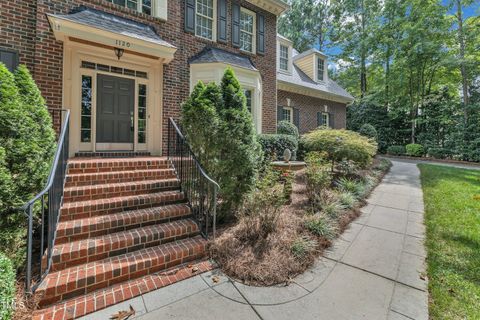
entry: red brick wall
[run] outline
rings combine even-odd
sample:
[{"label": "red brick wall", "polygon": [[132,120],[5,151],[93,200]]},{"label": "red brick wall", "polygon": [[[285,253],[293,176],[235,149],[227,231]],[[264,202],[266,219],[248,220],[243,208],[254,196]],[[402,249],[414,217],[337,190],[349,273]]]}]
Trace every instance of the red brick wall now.
[{"label": "red brick wall", "polygon": [[[231,1],[228,1],[228,44],[222,44],[204,40],[184,32],[184,1],[178,0],[168,0],[168,21],[164,22],[160,20],[135,11],[117,6],[103,0],[38,0],[37,9],[35,13],[35,3],[25,0],[14,1],[0,1],[1,22],[2,32],[0,36],[0,46],[14,47],[21,52],[21,63],[26,63],[32,70],[32,60],[34,76],[54,116],[54,123],[58,127],[60,123],[58,110],[62,108],[62,76],[63,48],[62,43],[56,41],[49,25],[46,13],[65,14],[81,5],[85,5],[93,8],[125,17],[153,26],[161,37],[178,48],[173,61],[164,67],[164,136],[166,138],[167,118],[179,116],[181,103],[185,100],[189,92],[189,70],[188,59],[200,52],[206,46],[213,46],[239,53],[239,49],[233,48],[230,43],[231,39]],[[266,40],[265,55],[250,55],[254,64],[261,74],[263,83],[263,113],[262,126],[264,132],[275,132],[276,122],[276,16],[264,11],[243,0],[238,0],[241,5],[255,12],[262,12],[266,19],[265,42]],[[12,28],[10,22],[11,18],[15,23]],[[36,32],[36,42],[32,41]],[[20,8],[19,14],[13,13]],[[4,30],[9,30],[5,35]]]},{"label": "red brick wall", "polygon": [[333,125],[335,129],[346,128],[346,104],[335,102],[313,97],[302,95],[281,90],[278,90],[277,97],[278,95],[278,106],[287,106],[287,98],[291,99],[290,106],[299,109],[299,120],[300,126],[299,130],[301,134],[309,132],[317,127],[317,112],[324,112],[324,106],[327,105],[329,113],[333,114],[334,123]]}]

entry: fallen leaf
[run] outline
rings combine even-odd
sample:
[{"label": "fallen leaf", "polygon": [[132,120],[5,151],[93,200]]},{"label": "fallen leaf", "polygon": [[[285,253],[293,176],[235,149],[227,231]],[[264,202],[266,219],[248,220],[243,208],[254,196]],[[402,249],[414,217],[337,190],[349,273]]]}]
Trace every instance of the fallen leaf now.
[{"label": "fallen leaf", "polygon": [[193,267],[192,269],[192,273],[194,273],[198,271],[198,267]]},{"label": "fallen leaf", "polygon": [[131,316],[135,315],[135,311],[133,307],[130,304],[130,310],[128,311],[124,311],[124,310],[117,312],[119,313],[113,314],[110,318],[110,319],[115,320],[125,320],[129,318]]},{"label": "fallen leaf", "polygon": [[212,280],[214,283],[218,283],[220,280],[221,279],[217,276],[214,276],[213,275]]},{"label": "fallen leaf", "polygon": [[187,266],[188,268],[192,268],[194,266],[192,264],[188,264]]}]

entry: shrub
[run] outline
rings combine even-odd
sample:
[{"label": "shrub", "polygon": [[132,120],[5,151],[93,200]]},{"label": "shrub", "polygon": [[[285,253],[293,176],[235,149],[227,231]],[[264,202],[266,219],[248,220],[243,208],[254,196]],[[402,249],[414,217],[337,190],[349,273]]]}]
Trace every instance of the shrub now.
[{"label": "shrub", "polygon": [[363,183],[362,182],[342,177],[337,182],[337,186],[339,190],[345,193],[350,193],[357,197],[361,196],[363,192],[365,187]]},{"label": "shrub", "polygon": [[410,156],[419,157],[423,156],[424,154],[424,149],[422,145],[418,144],[409,144],[405,146],[406,152],[406,154]]},{"label": "shrub", "polygon": [[305,222],[305,227],[313,234],[320,237],[323,237],[330,240],[336,237],[336,229],[333,227],[331,222],[325,217],[321,215],[317,214],[307,218]]},{"label": "shrub", "polygon": [[292,153],[292,160],[295,160],[295,156],[298,146],[298,142],[293,136],[284,134],[258,134],[258,140],[263,149],[264,155],[265,160],[269,160],[275,158],[275,160],[282,160],[285,149],[289,149]]},{"label": "shrub", "polygon": [[363,124],[359,130],[359,133],[362,135],[372,139],[377,140],[378,136],[377,131],[374,126],[373,126],[370,124]]},{"label": "shrub", "polygon": [[283,121],[278,122],[277,127],[277,133],[280,134],[284,134],[292,136],[296,138],[297,139],[299,138],[299,134],[298,129],[295,125],[288,121],[283,120]]},{"label": "shrub", "polygon": [[321,151],[326,152],[328,161],[331,161],[333,171],[334,163],[343,160],[350,160],[356,163],[359,167],[364,167],[370,164],[377,151],[377,144],[355,132],[346,130],[322,129],[318,129],[309,133],[304,136],[306,148],[310,151]]},{"label": "shrub", "polygon": [[218,153],[216,144],[219,121],[216,109],[216,104],[221,102],[221,91],[215,83],[209,83],[207,87],[200,81],[194,88],[193,92],[182,106],[182,117],[181,121],[183,130],[188,141],[192,148],[192,150],[198,158],[200,162],[211,175],[215,176],[215,168],[213,163],[214,159],[218,158]]},{"label": "shrub", "polygon": [[356,196],[353,194],[349,192],[341,192],[339,196],[339,202],[346,208],[352,208],[354,205],[356,201]]},{"label": "shrub", "polygon": [[396,145],[392,145],[394,146],[389,146],[387,149],[387,154],[392,155],[403,155],[406,153],[406,149],[404,146]]},{"label": "shrub", "polygon": [[275,231],[280,213],[280,208],[285,202],[283,187],[279,182],[279,173],[268,167],[267,167],[262,178],[258,180],[257,186],[255,191],[248,194],[245,199],[243,205],[240,210],[240,216],[247,227],[245,236],[245,240],[253,242],[260,238],[265,239],[271,233]]},{"label": "shrub", "polygon": [[235,212],[243,201],[246,195],[254,188],[258,172],[262,159],[262,151],[257,139],[251,114],[246,107],[246,99],[240,84],[231,68],[227,68],[221,82],[222,103],[218,103],[217,108],[217,112],[219,116],[219,122],[217,138],[218,152],[218,162],[215,166],[216,176],[221,188],[220,192],[221,202],[218,216],[220,220],[227,218]]},{"label": "shrub", "polygon": [[304,258],[312,252],[315,251],[318,244],[316,240],[310,238],[305,236],[296,239],[292,244],[291,250],[293,255],[297,258],[300,259]]},{"label": "shrub", "polygon": [[331,185],[332,177],[325,162],[324,158],[325,154],[318,152],[310,152],[305,159],[307,166],[305,173],[306,178],[306,182],[307,194],[310,200],[314,200],[316,195],[319,195],[323,190],[327,188]]},{"label": "shrub", "polygon": [[436,147],[432,147],[428,149],[428,155],[431,157],[438,159],[445,159],[449,158],[452,154],[452,153],[449,149],[445,148]]},{"label": "shrub", "polygon": [[0,253],[0,283],[2,284],[0,287],[0,319],[4,320],[11,319],[13,313],[13,309],[15,296],[15,274],[13,266],[11,261],[2,253]]}]

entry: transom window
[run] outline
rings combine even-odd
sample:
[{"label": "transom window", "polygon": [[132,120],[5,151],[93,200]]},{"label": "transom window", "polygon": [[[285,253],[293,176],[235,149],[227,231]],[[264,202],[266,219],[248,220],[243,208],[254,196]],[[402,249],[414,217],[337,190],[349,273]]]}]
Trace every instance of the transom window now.
[{"label": "transom window", "polygon": [[214,31],[213,33],[214,19],[214,0],[196,0],[196,35],[206,39],[213,40]]},{"label": "transom window", "polygon": [[246,106],[250,113],[251,111],[252,113],[252,90],[247,90],[249,89],[245,90],[244,89],[244,93],[246,98]]},{"label": "transom window", "polygon": [[282,110],[282,119],[284,120],[292,123],[293,121],[293,109],[288,107],[284,107]]},{"label": "transom window", "polygon": [[139,12],[144,13],[148,15],[152,15],[152,0],[106,0],[109,2],[138,11]]},{"label": "transom window", "polygon": [[317,61],[317,77],[318,81],[324,81],[324,74],[325,66],[325,62],[322,58],[318,58]]},{"label": "transom window", "polygon": [[256,17],[254,13],[244,8],[241,8],[240,17],[240,49],[249,52],[254,52],[255,48],[255,23]]},{"label": "transom window", "polygon": [[282,45],[280,45],[280,69],[284,71],[288,71],[289,55],[289,50],[288,46]]}]

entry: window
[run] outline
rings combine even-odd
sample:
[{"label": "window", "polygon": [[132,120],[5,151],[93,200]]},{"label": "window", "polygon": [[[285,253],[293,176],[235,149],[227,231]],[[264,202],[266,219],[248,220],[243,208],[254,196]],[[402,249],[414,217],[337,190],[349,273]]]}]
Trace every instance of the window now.
[{"label": "window", "polygon": [[288,71],[289,69],[288,64],[289,66],[289,50],[288,46],[282,45],[280,45],[280,61],[279,66],[280,64],[280,69],[284,71]]},{"label": "window", "polygon": [[246,99],[246,106],[250,113],[251,112],[252,114],[252,90],[244,90],[244,92]]},{"label": "window", "polygon": [[18,53],[15,51],[10,50],[6,49],[1,49],[0,47],[0,62],[5,64],[5,65],[9,71],[14,72],[15,70],[18,66]]},{"label": "window", "polygon": [[106,0],[109,2],[131,9],[135,10],[139,12],[144,13],[148,15],[152,15],[152,4],[153,0]]},{"label": "window", "polygon": [[146,117],[147,111],[146,113],[147,103],[147,86],[144,84],[139,84],[138,89],[138,143],[146,143],[146,121],[147,115]]},{"label": "window", "polygon": [[196,0],[196,35],[203,38],[210,40],[214,40],[213,35],[214,37],[214,32],[213,28],[214,24],[214,0]]},{"label": "window", "polygon": [[240,49],[249,52],[255,52],[255,14],[247,9],[241,8],[240,17]]},{"label": "window", "polygon": [[320,126],[324,126],[328,127],[330,126],[329,121],[330,121],[329,114],[330,113],[322,112],[317,114],[317,125]]},{"label": "window", "polygon": [[282,110],[283,116],[282,114],[282,118],[285,122],[286,121],[293,123],[293,109],[288,107],[284,107]]},{"label": "window", "polygon": [[82,75],[82,80],[81,103],[81,142],[87,143],[91,142],[91,122],[92,100],[92,77],[90,76]]},{"label": "window", "polygon": [[325,62],[322,58],[318,58],[317,61],[317,77],[318,81],[324,81],[324,74]]}]

